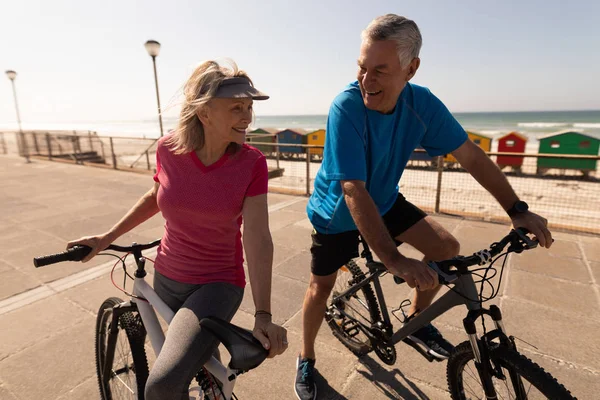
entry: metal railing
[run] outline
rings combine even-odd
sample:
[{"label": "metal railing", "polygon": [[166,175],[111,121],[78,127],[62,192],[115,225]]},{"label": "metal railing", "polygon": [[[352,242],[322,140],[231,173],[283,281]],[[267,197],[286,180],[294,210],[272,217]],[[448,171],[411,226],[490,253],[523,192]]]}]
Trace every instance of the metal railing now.
[{"label": "metal railing", "polygon": [[[528,202],[533,211],[546,217],[554,229],[600,234],[600,210],[597,204],[600,197],[600,156],[490,152],[489,156],[496,162],[498,156],[510,156],[523,161],[521,166],[504,166],[503,170],[509,182],[519,196]],[[454,215],[483,220],[508,223],[509,219],[495,199],[467,172],[456,163],[440,157],[428,158],[423,150],[416,150],[414,154],[419,156],[409,162],[399,183],[400,190],[407,199],[427,212]],[[275,143],[261,143],[261,151],[266,155],[269,168],[280,168],[284,170],[283,176],[269,180],[269,190],[273,192],[302,195],[311,195],[313,184],[322,159],[314,150],[322,150],[324,146]],[[587,164],[580,168],[551,168],[538,166],[538,160],[575,160],[596,162],[592,171]]]},{"label": "metal railing", "polygon": [[[520,197],[528,202],[532,210],[546,217],[554,229],[600,234],[600,209],[597,205],[600,197],[600,156],[489,152],[489,156],[497,163],[498,157],[510,156],[512,161],[518,160],[520,165],[504,167],[503,171],[512,186]],[[400,190],[407,199],[427,212],[455,215],[489,221],[508,222],[508,218],[493,197],[456,163],[442,157],[429,158],[423,151],[416,150],[408,164],[399,183]],[[30,156],[88,165],[93,165],[122,170],[154,173],[156,166],[156,139],[145,139],[134,137],[100,136],[94,132],[50,131],[26,131],[23,136]],[[310,195],[322,158],[323,146],[283,143],[277,142],[277,136],[267,135],[249,135],[247,141],[265,154],[270,172],[275,172],[269,182],[269,191],[299,195]],[[0,132],[0,149],[4,152],[20,152],[14,132]],[[582,168],[549,168],[547,163],[538,160],[578,160],[585,164]]]},{"label": "metal railing", "polygon": [[156,145],[157,139],[150,139],[135,137],[111,136],[101,136],[92,131],[45,131],[24,131],[21,137],[19,132],[9,131],[0,132],[0,148],[6,148],[5,154],[12,152],[22,155],[24,150],[32,157],[57,161],[72,162],[77,164],[110,167],[114,169],[153,172],[156,165],[155,161]]}]

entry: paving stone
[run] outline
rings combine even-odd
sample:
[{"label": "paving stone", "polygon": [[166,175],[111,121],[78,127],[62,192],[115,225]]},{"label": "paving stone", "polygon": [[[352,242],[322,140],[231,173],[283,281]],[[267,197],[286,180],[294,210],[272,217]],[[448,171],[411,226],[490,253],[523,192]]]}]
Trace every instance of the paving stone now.
[{"label": "paving stone", "polygon": [[[31,347],[7,359],[2,360],[2,366],[8,371],[3,378],[6,388],[15,393],[27,394],[27,398],[50,398],[54,399],[67,392],[90,377],[90,373],[95,371],[94,356],[94,322],[89,318],[61,333],[44,340],[39,340]],[[32,370],[32,362],[35,358],[35,368]]]},{"label": "paving stone", "polygon": [[39,281],[20,271],[16,270],[9,270],[0,272],[0,300],[10,297],[36,287],[40,285]]},{"label": "paving stone", "polygon": [[584,283],[588,283],[591,281],[589,273],[582,259],[559,257],[551,255],[546,249],[535,249],[518,254],[511,255],[513,262],[515,268],[524,271],[536,273],[559,278]]},{"label": "paving stone", "polygon": [[596,355],[600,353],[600,342],[597,338],[597,333],[600,329],[600,322],[587,318],[580,318],[569,315],[537,305],[515,299],[508,298],[503,301],[503,317],[508,333],[536,346],[539,352],[567,362],[576,364],[596,371],[600,371],[600,361]]},{"label": "paving stone", "polygon": [[[82,320],[92,321],[95,319],[90,315],[58,294],[23,307],[0,316],[0,359],[3,366],[5,358],[31,346],[50,336],[56,335],[58,331],[63,333]],[[87,335],[93,337],[93,327]]]},{"label": "paving stone", "polygon": [[559,280],[541,275],[518,271],[513,271],[510,277],[510,284],[508,294],[511,298],[522,298],[570,315],[595,316],[598,321],[600,321],[600,306],[594,290],[591,285],[587,285]]}]

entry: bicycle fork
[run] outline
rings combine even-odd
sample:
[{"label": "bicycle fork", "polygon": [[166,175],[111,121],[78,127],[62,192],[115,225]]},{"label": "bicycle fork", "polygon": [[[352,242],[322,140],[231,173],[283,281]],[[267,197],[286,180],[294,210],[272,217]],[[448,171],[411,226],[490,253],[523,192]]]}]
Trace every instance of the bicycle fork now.
[{"label": "bicycle fork", "polygon": [[[469,311],[467,317],[463,319],[463,325],[468,335],[475,359],[475,365],[485,393],[486,399],[490,400],[494,400],[498,398],[491,378],[495,375],[501,377],[503,376],[500,366],[494,366],[491,361],[488,344],[483,342],[489,338],[478,339],[475,323],[476,320],[483,315],[490,315],[493,321],[502,343],[505,344],[510,343],[503,323],[500,309],[493,304],[488,310],[483,308]],[[520,379],[513,371],[510,371],[511,379],[515,388],[521,388]],[[518,381],[518,385],[514,384]]]},{"label": "bicycle fork", "polygon": [[[106,358],[103,360],[102,377],[103,382],[106,386],[113,375],[118,375],[124,371],[120,370],[114,371],[112,369],[117,341],[119,328],[118,325],[120,317],[126,312],[137,311],[137,307],[129,302],[124,302],[113,307],[111,324],[109,329],[106,346]],[[109,312],[109,310],[105,310],[104,312]]]}]

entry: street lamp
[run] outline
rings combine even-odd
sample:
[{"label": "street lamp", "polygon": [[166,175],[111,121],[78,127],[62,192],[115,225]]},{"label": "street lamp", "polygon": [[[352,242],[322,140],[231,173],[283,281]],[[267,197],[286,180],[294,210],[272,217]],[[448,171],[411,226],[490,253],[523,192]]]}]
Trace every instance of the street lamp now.
[{"label": "street lamp", "polygon": [[163,135],[163,128],[161,110],[158,86],[156,64],[156,58],[160,51],[160,42],[153,40],[149,40],[145,43],[145,47],[149,54],[152,58],[153,62],[155,82],[157,100],[158,108],[158,113],[160,128],[160,132],[162,138]]},{"label": "street lamp", "polygon": [[12,86],[17,117],[18,124],[19,128],[19,132],[17,142],[18,143],[20,142],[22,154],[25,158],[27,163],[30,162],[28,150],[23,131],[22,131],[20,114],[18,106],[16,91],[15,83],[14,82],[16,78],[17,74],[14,70],[7,70],[6,73],[7,77],[10,79]]}]

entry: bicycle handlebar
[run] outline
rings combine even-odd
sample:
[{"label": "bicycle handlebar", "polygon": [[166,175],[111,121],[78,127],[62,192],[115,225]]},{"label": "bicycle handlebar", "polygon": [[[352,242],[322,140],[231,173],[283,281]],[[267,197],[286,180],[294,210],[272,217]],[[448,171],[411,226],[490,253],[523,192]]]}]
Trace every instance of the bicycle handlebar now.
[{"label": "bicycle handlebar", "polygon": [[[76,245],[61,253],[36,257],[32,260],[36,268],[66,261],[80,261],[88,255],[92,251],[91,247],[83,245]],[[145,250],[152,248],[160,244],[161,238],[147,244],[137,244],[135,243],[130,246],[121,246],[113,244],[109,245],[105,250],[111,250],[126,253]]]},{"label": "bicycle handlebar", "polygon": [[[516,252],[520,253],[521,251],[535,248],[538,244],[537,239],[531,239],[526,235],[530,232],[523,228],[518,228],[513,230],[500,241],[492,244],[489,249],[482,250],[470,256],[458,256],[448,260],[438,261],[435,262],[431,261],[426,264],[438,274],[440,284],[448,284],[454,282],[461,275],[468,272],[467,268],[474,265],[483,265],[502,252],[506,246],[510,243],[509,252]],[[400,284],[406,281],[398,276],[394,276],[395,283]],[[377,263],[382,265],[377,269],[387,270],[383,264]],[[451,268],[456,268],[456,270],[451,270]]]},{"label": "bicycle handlebar", "polygon": [[[507,251],[520,253],[524,250],[532,249],[537,247],[538,243],[537,239],[531,239],[526,235],[530,232],[523,228],[518,228],[513,230],[500,241],[492,244],[489,249],[479,251],[470,256],[458,256],[448,260],[433,262],[429,262],[428,265],[437,272],[440,277],[440,283],[445,284],[450,283],[457,279],[462,274],[468,273],[467,268],[476,265],[483,265],[489,262],[503,251],[507,245],[510,245]],[[455,271],[450,269],[455,267]]]}]

